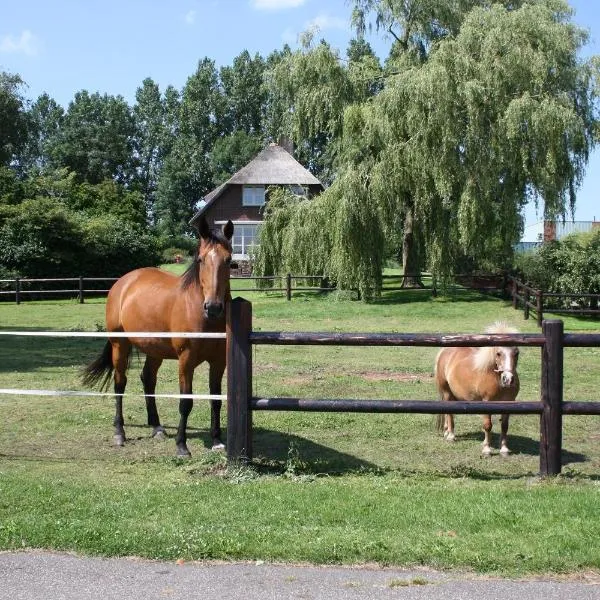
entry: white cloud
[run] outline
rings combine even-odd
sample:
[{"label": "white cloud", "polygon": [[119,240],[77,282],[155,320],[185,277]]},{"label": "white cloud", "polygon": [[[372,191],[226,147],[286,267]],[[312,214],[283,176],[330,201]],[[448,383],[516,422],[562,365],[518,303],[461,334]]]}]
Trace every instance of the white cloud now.
[{"label": "white cloud", "polygon": [[34,56],[38,54],[39,46],[37,38],[28,30],[24,30],[18,38],[10,34],[0,37],[0,53],[13,54],[24,54],[28,56]]},{"label": "white cloud", "polygon": [[298,7],[304,4],[306,0],[251,0],[251,4],[253,8],[260,10],[279,10]]},{"label": "white cloud", "polygon": [[195,10],[190,10],[185,16],[185,20],[186,24],[191,25],[195,24],[196,18],[196,14],[197,14]]},{"label": "white cloud", "polygon": [[338,17],[333,17],[322,13],[307,23],[306,29],[318,28],[319,31],[323,31],[329,29],[336,29],[345,30],[349,29],[349,22],[345,19]]}]

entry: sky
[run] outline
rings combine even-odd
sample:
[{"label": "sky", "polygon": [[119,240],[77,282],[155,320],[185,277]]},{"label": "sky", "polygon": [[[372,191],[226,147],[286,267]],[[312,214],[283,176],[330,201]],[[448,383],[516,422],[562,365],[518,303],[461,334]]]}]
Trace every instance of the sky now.
[{"label": "sky", "polygon": [[[244,50],[266,56],[286,43],[297,49],[299,33],[314,27],[318,28],[318,39],[324,38],[343,55],[353,34],[350,22],[351,4],[349,0],[24,0],[4,0],[0,19],[0,70],[20,75],[27,85],[26,96],[34,101],[44,91],[66,108],[76,92],[82,90],[123,96],[130,104],[134,103],[136,90],[147,76],[151,78],[164,90],[169,84],[181,90],[201,59],[207,57],[215,61],[217,67],[229,65]],[[600,218],[600,205],[597,192],[600,188],[600,147],[591,156],[584,181],[577,195],[575,220],[587,221]],[[575,11],[574,21],[589,32],[590,40],[581,57],[600,53],[600,3],[596,0],[569,0]],[[383,61],[393,41],[388,35],[373,33],[366,38]],[[537,210],[527,206],[525,236],[542,217],[542,206]]]}]

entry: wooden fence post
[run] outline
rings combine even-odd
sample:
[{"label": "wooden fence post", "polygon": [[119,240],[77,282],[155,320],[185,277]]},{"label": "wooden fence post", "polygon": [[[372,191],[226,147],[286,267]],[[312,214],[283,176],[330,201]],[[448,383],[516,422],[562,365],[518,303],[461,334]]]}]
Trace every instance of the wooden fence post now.
[{"label": "wooden fence post", "polygon": [[540,328],[543,322],[543,294],[542,290],[536,290],[536,301],[537,323]]},{"label": "wooden fence post", "polygon": [[524,286],[523,290],[524,296],[524,319],[527,320],[529,319],[529,308],[530,294],[530,290],[528,287]]},{"label": "wooden fence post", "polygon": [[228,304],[227,327],[227,459],[229,464],[250,462],[252,458],[252,414],[250,406],[252,387],[252,362],[251,345],[249,341],[249,335],[252,329],[252,304],[242,298],[235,298]]},{"label": "wooden fence post", "polygon": [[291,274],[287,272],[286,279],[286,297],[288,301],[291,301],[292,293],[291,285],[292,287],[291,278]]},{"label": "wooden fence post", "polygon": [[543,409],[540,420],[540,472],[542,476],[556,475],[561,472],[562,438],[563,371],[563,322],[559,320],[544,320],[542,325],[545,341],[542,352],[541,398]]},{"label": "wooden fence post", "polygon": [[83,277],[79,275],[79,303],[82,304],[84,303],[84,286]]},{"label": "wooden fence post", "polygon": [[16,278],[15,283],[15,296],[16,304],[20,304],[21,298],[21,283],[20,278]]}]

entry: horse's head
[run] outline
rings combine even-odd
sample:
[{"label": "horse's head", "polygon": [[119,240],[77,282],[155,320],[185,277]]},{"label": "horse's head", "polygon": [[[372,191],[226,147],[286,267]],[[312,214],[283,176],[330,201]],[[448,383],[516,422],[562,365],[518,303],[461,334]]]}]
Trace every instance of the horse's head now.
[{"label": "horse's head", "polygon": [[234,230],[233,222],[229,221],[223,226],[222,231],[211,231],[205,218],[202,216],[198,229],[200,240],[197,258],[199,265],[199,279],[204,298],[203,308],[205,317],[210,320],[217,319],[223,315],[226,301],[230,299],[230,268],[232,256],[232,248],[231,241]]},{"label": "horse's head", "polygon": [[518,361],[519,351],[517,347],[494,347],[495,372],[500,373],[500,383],[501,387],[510,387],[514,385],[515,381],[515,375]]}]

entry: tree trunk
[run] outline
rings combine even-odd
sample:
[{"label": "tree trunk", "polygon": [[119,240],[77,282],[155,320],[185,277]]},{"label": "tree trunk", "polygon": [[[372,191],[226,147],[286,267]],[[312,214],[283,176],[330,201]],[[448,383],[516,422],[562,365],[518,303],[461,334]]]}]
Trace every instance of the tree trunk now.
[{"label": "tree trunk", "polygon": [[402,260],[404,277],[402,285],[403,288],[422,288],[423,284],[421,280],[420,264],[418,248],[418,244],[415,236],[413,208],[412,206],[407,209],[404,221],[403,239],[402,248]]}]

